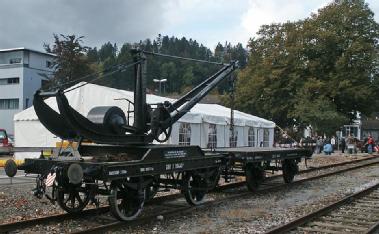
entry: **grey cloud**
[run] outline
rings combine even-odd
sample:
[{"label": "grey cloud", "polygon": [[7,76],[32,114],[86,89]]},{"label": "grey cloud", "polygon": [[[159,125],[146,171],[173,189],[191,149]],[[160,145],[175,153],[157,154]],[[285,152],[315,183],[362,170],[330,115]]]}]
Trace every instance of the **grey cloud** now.
[{"label": "grey cloud", "polygon": [[79,1],[69,0],[64,1],[52,0],[0,0],[0,48],[25,47],[42,50],[43,42],[52,43],[52,33],[63,34],[74,34],[84,36],[84,41],[86,45],[93,46],[98,46],[108,41],[115,42],[119,45],[125,42],[135,42],[149,37],[153,37],[159,33],[164,24],[164,20],[162,12],[164,7],[162,1],[146,0],[83,0]]}]

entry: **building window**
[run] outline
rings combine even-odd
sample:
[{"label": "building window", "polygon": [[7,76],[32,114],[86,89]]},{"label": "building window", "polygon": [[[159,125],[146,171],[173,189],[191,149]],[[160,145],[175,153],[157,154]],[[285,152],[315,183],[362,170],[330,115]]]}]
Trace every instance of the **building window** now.
[{"label": "building window", "polygon": [[11,58],[9,61],[10,64],[17,64],[21,63],[21,60],[23,59],[19,58]]},{"label": "building window", "polygon": [[232,131],[230,131],[229,142],[229,146],[232,147],[237,147],[238,136],[238,132],[235,128],[232,133]]},{"label": "building window", "polygon": [[269,129],[264,129],[263,134],[263,147],[269,147]]},{"label": "building window", "polygon": [[0,85],[4,85],[15,84],[19,84],[19,79],[18,77],[14,77],[12,78],[4,78],[0,79]]},{"label": "building window", "polygon": [[19,99],[0,99],[0,109],[18,109],[19,107]]},{"label": "building window", "polygon": [[189,123],[181,123],[179,129],[179,145],[190,145],[191,139],[191,127]]},{"label": "building window", "polygon": [[252,127],[250,127],[248,131],[248,146],[251,147],[255,147],[256,138],[255,137],[255,129]]},{"label": "building window", "polygon": [[208,139],[207,148],[216,148],[217,146],[217,132],[216,125],[214,124],[209,124],[208,135]]}]

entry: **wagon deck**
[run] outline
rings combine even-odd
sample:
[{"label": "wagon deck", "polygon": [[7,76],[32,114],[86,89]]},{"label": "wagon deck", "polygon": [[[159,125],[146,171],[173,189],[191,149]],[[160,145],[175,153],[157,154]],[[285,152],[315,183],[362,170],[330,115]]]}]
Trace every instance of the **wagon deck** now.
[{"label": "wagon deck", "polygon": [[302,148],[288,148],[266,147],[235,147],[231,148],[217,148],[210,150],[206,151],[211,151],[217,153],[228,154],[236,161],[256,162],[272,160],[278,160],[293,159],[305,157],[309,157],[312,155],[312,151],[310,149]]}]

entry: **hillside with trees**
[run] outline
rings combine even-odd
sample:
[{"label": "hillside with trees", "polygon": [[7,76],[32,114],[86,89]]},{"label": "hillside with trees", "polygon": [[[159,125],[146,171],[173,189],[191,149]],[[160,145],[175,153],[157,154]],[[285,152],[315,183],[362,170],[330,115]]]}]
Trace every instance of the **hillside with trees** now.
[{"label": "hillside with trees", "polygon": [[[219,42],[213,52],[208,48],[194,40],[190,39],[165,36],[160,36],[153,40],[149,39],[135,43],[125,43],[119,49],[118,45],[108,42],[104,44],[99,48],[90,48],[83,45],[83,37],[79,37],[74,35],[54,35],[54,42],[52,45],[46,44],[44,46],[47,52],[57,54],[56,62],[58,66],[56,68],[52,85],[67,84],[72,85],[70,81],[75,80],[88,74],[95,73],[97,76],[89,76],[79,80],[88,81],[98,76],[120,64],[127,64],[133,62],[130,52],[131,48],[139,48],[146,51],[215,62],[227,63],[231,60],[239,60],[242,68],[246,65],[247,57],[247,52],[240,43],[234,46],[227,42],[223,45]],[[176,95],[189,90],[194,86],[217,71],[220,67],[219,65],[198,63],[156,56],[147,60],[147,86],[151,93],[157,93],[158,86],[152,79],[168,79],[164,86],[165,93],[169,95]],[[121,89],[129,90],[133,89],[133,68],[96,80],[96,83],[110,87]],[[227,88],[227,81],[225,84],[219,85],[217,93],[223,93]]]},{"label": "hillside with trees", "polygon": [[[132,44],[126,42],[119,50],[117,45],[109,42],[102,45],[99,49],[91,47],[88,51],[88,59],[93,63],[97,63],[100,69],[106,69],[117,64],[128,63],[132,60],[129,50],[136,47],[147,51],[203,60],[215,62],[222,62],[226,63],[232,60],[242,60],[242,66],[245,66],[247,55],[246,51],[240,43],[233,47],[229,42],[224,45],[219,43],[213,52],[208,48],[194,40],[190,39],[188,40],[184,37],[180,39],[175,37],[163,36],[153,40],[149,39]],[[168,94],[177,93],[181,93],[191,88],[218,70],[221,67],[217,65],[197,63],[187,61],[162,58],[157,56],[152,59],[148,59],[147,64],[147,85],[150,90],[155,91],[159,86],[153,82],[153,79],[167,79],[164,89]],[[108,79],[103,81],[107,86],[124,89],[132,89],[133,85],[132,72],[126,72],[126,74],[120,74],[114,75]],[[221,93],[226,89],[225,85],[218,88]]]}]

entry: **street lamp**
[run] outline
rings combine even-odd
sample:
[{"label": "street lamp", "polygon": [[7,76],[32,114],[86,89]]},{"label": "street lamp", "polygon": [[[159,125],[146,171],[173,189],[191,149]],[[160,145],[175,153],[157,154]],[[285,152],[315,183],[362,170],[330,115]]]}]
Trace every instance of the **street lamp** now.
[{"label": "street lamp", "polygon": [[159,95],[161,95],[161,84],[168,81],[166,80],[168,79],[153,79],[153,82],[158,83],[159,83]]}]

